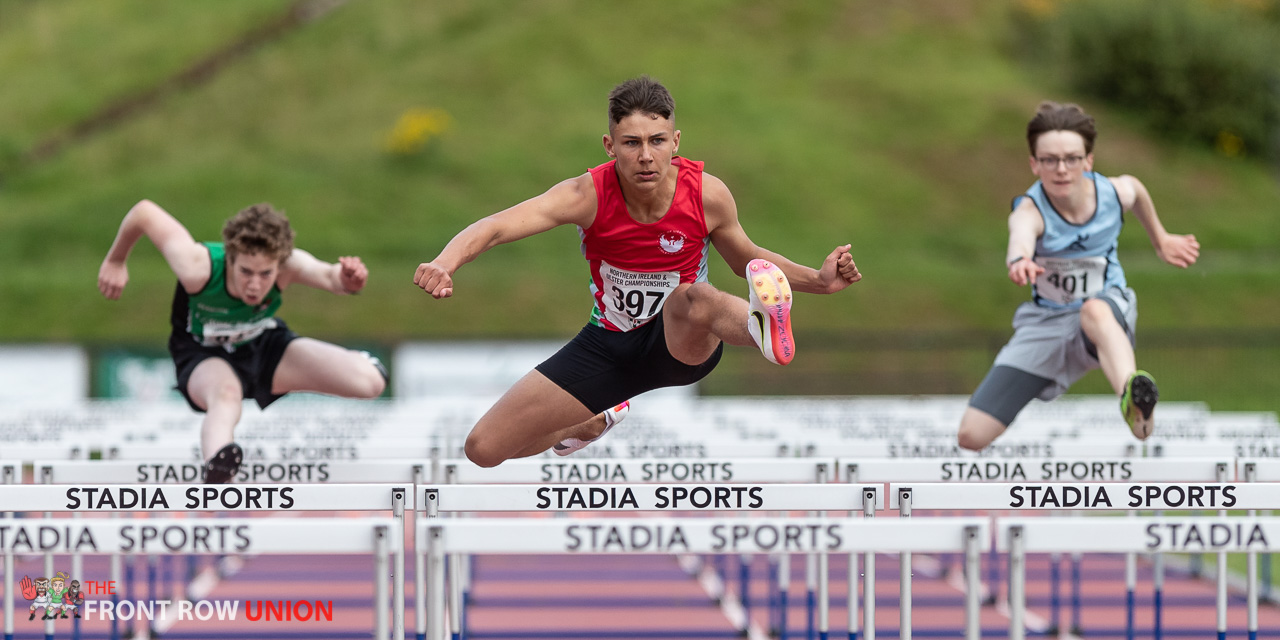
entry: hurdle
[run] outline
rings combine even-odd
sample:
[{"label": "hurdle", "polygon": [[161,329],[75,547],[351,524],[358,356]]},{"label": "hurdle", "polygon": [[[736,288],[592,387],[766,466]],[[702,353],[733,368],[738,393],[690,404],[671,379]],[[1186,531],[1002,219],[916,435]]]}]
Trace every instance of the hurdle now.
[{"label": "hurdle", "polygon": [[[407,486],[428,481],[423,471],[431,465],[420,460],[388,459],[376,461],[357,460],[285,462],[281,461],[250,461],[243,464],[236,481],[250,483],[305,483],[328,484],[385,483],[403,483]],[[178,484],[200,482],[202,464],[159,459],[129,460],[114,459],[89,461],[38,460],[33,463],[37,481],[44,484],[102,483],[106,484],[151,483]],[[398,565],[404,567],[403,547],[396,553]]]},{"label": "hurdle", "polygon": [[[839,464],[842,478],[852,481],[870,481],[892,483],[915,482],[933,483],[1032,482],[1066,483],[1071,482],[1220,482],[1229,478],[1234,465],[1230,456],[1223,458],[1190,457],[1172,458],[1111,458],[1083,456],[1073,457],[990,459],[948,458],[896,460],[872,459],[840,459]],[[1081,631],[1081,578],[1078,554],[1073,554],[1071,582],[1072,600],[1072,633]],[[1058,564],[1055,559],[1051,563],[1050,632],[1060,628],[1060,610],[1058,586]],[[1136,556],[1127,555],[1125,572],[1131,613],[1136,589]],[[988,576],[989,602],[994,602],[999,576],[993,547]],[[1164,567],[1157,556],[1157,604],[1161,598],[1159,584]]]},{"label": "hurdle", "polygon": [[[412,484],[276,484],[240,485],[168,484],[150,485],[104,484],[86,485],[23,485],[0,487],[0,511],[29,511],[87,513],[110,513],[124,511],[184,512],[353,511],[390,511],[401,526],[395,534],[401,549],[397,554],[400,566],[393,567],[393,635],[398,640],[404,638],[404,580],[403,557],[405,512],[414,510],[414,493]],[[12,575],[6,574],[6,584],[12,584]]]},{"label": "hurdle", "polygon": [[[584,458],[559,456],[510,460],[496,467],[482,468],[464,459],[440,460],[441,480],[447,484],[523,483],[528,484],[553,483],[621,483],[701,482],[722,483],[739,482],[762,483],[824,483],[835,477],[835,462],[834,458],[724,458]],[[750,574],[749,566],[744,563],[739,566],[740,602],[744,615],[750,608],[748,593]],[[786,590],[779,588],[779,628],[785,627]],[[790,569],[785,555],[774,565],[779,579]],[[811,590],[809,604],[811,615],[818,607]],[[424,629],[419,625],[420,636]]]},{"label": "hurdle", "polygon": [[[908,508],[1028,511],[1091,510],[1115,510],[1268,509],[1276,506],[1280,499],[1263,485],[1243,483],[1121,483],[1060,484],[1048,483],[983,483],[963,484],[951,483],[889,484],[890,508],[900,508],[905,503]],[[1219,600],[1223,600],[1226,587],[1225,557],[1219,556]],[[1130,604],[1130,628],[1132,628],[1132,604]]]},{"label": "hurdle", "polygon": [[[432,594],[445,594],[445,573],[438,566],[445,553],[696,553],[719,554],[744,553],[851,553],[885,550],[963,553],[974,577],[981,544],[988,534],[986,518],[941,519],[912,522],[858,518],[714,518],[576,519],[572,521],[515,519],[431,520],[420,523],[417,533],[417,544],[427,549],[432,559]],[[967,640],[980,638],[978,590],[972,580],[965,599]],[[442,598],[433,598],[428,615],[430,640],[444,640],[446,631],[443,619],[445,604]],[[815,531],[813,536],[787,536],[789,531]],[[599,531],[620,532],[616,535],[592,535]],[[820,638],[827,639],[827,629],[822,629]],[[644,538],[645,544],[630,543]]]},{"label": "hurdle", "polygon": [[[449,512],[540,512],[544,513],[612,511],[623,512],[689,512],[744,511],[767,512],[817,511],[830,510],[859,511],[868,500],[873,509],[883,507],[882,487],[878,485],[824,484],[620,484],[598,485],[548,484],[538,485],[468,485],[462,484],[418,487],[421,508],[430,519]],[[451,629],[455,639],[462,637],[462,600],[459,593],[461,578],[455,561],[451,566],[453,594],[449,599]],[[438,593],[431,584],[443,585],[444,558],[427,555],[424,562],[426,579],[431,583],[420,594]],[[440,620],[441,613],[428,610],[425,616],[427,624]],[[827,584],[822,581],[819,603],[825,611]],[[425,553],[425,547],[417,547],[414,553]]]},{"label": "hurdle", "polygon": [[[14,552],[41,552],[105,554],[109,553],[218,554],[234,553],[289,554],[327,553],[332,554],[370,554],[374,556],[374,638],[385,640],[391,637],[386,612],[392,608],[387,587],[390,576],[390,558],[402,545],[401,537],[393,532],[397,526],[403,530],[403,522],[394,517],[354,519],[345,518],[283,519],[241,518],[147,519],[144,524],[104,519],[79,521],[55,530],[58,539],[50,545],[51,536],[42,535],[49,525],[18,522],[4,526],[7,535],[3,537],[5,558],[11,558]],[[11,589],[6,589],[6,640],[14,638]],[[6,585],[13,585],[12,567],[6,563]],[[212,531],[233,531],[234,535],[210,535]],[[52,630],[46,625],[46,637],[52,636]],[[161,607],[162,616],[168,605]]]},{"label": "hurdle", "polygon": [[[1025,639],[1025,561],[1027,553],[1061,551],[1116,552],[1132,553],[1141,552],[1253,552],[1270,550],[1271,540],[1280,539],[1280,518],[1220,517],[1159,517],[1107,518],[1068,522],[1059,520],[1052,522],[1031,518],[1010,518],[997,520],[997,539],[1001,549],[1010,553],[1010,639],[1017,640]],[[1248,585],[1248,632],[1250,640],[1257,638],[1257,577],[1252,575]],[[1219,597],[1217,637],[1221,640],[1226,638],[1227,601]],[[1274,499],[1268,502],[1273,505],[1280,501]]]}]

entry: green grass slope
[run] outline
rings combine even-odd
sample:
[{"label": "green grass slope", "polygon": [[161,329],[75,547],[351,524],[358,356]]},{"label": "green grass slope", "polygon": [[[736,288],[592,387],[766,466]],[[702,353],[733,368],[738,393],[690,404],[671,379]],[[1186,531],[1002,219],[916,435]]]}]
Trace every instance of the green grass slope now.
[{"label": "green grass slope", "polygon": [[[121,97],[154,85],[288,7],[286,2],[163,3],[86,1],[0,4],[0,158],[12,166],[0,186],[0,339],[162,343],[174,280],[155,250],[143,241],[130,260],[132,279],[120,302],[106,302],[95,292],[96,271],[126,209],[149,197],[179,217],[198,239],[215,239],[225,218],[249,203],[268,200],[288,212],[298,231],[298,244],[325,259],[360,254],[371,268],[371,282],[361,297],[334,299],[314,291],[289,291],[282,315],[302,333],[336,339],[568,337],[586,320],[590,302],[574,229],[564,228],[493,251],[457,273],[455,298],[436,302],[412,286],[412,273],[462,227],[603,161],[606,94],[621,79],[647,72],[670,86],[677,100],[682,155],[701,160],[734,191],[745,229],[758,243],[814,266],[837,244],[849,242],[866,279],[842,295],[799,299],[796,323],[804,330],[835,336],[853,332],[1005,330],[1014,307],[1028,295],[1003,276],[1006,203],[1031,183],[1021,131],[1040,98],[1078,99],[1001,51],[1005,4],[946,0],[680,3],[650,10],[586,1],[424,3],[407,0],[352,2],[231,62],[207,83],[168,96],[152,108],[36,164],[14,165],[19,154]],[[1137,223],[1123,232],[1120,257],[1141,297],[1142,330],[1280,329],[1279,186],[1266,167],[1148,138],[1133,117],[1085,102],[1099,119],[1098,170],[1138,175],[1148,184],[1167,229],[1196,234],[1205,248],[1201,263],[1186,272],[1159,263]],[[444,109],[453,125],[418,155],[395,156],[384,145],[400,114],[412,108]],[[742,281],[714,261],[711,281],[735,292]],[[966,386],[990,364],[987,354],[966,363]]]}]

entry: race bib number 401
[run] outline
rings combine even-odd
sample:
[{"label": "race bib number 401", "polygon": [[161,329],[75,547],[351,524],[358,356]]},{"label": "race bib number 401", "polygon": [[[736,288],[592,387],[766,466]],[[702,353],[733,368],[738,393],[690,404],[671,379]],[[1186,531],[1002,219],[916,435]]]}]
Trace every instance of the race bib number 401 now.
[{"label": "race bib number 401", "polygon": [[1037,296],[1056,303],[1066,305],[1098,293],[1103,288],[1107,263],[1105,257],[1096,256],[1080,258],[1066,258],[1036,257],[1034,261],[1046,271],[1036,278],[1035,288]]},{"label": "race bib number 401", "polygon": [[617,268],[602,261],[600,268],[603,313],[610,324],[626,332],[640,326],[660,313],[667,296],[680,284],[679,271],[637,272]]}]

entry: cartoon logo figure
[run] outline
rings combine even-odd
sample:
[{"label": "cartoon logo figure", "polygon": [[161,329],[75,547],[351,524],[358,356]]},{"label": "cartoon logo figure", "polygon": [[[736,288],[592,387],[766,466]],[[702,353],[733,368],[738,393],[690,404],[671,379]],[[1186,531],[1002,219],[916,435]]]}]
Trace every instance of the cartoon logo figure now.
[{"label": "cartoon logo figure", "polygon": [[78,606],[84,604],[84,595],[80,588],[80,582],[77,580],[71,580],[69,589],[64,596],[65,600],[63,607],[62,617],[67,618],[66,614],[68,610],[72,612],[75,618],[82,618],[78,610]]},{"label": "cartoon logo figure", "polygon": [[662,251],[669,254],[677,253],[681,251],[685,243],[685,238],[683,234],[678,231],[673,231],[664,232],[659,239],[659,245]]},{"label": "cartoon logo figure", "polygon": [[34,620],[36,609],[41,608],[45,608],[45,613],[42,617],[42,621],[51,618],[48,615],[48,608],[50,601],[48,592],[49,582],[48,578],[40,577],[33,582],[29,576],[24,576],[19,585],[24,598],[33,601],[30,607],[30,611],[29,620]]},{"label": "cartoon logo figure", "polygon": [[46,613],[46,618],[56,618],[61,612],[61,617],[65,619],[67,617],[65,612],[63,599],[66,591],[67,575],[59,571],[51,581],[49,592],[49,603]]}]

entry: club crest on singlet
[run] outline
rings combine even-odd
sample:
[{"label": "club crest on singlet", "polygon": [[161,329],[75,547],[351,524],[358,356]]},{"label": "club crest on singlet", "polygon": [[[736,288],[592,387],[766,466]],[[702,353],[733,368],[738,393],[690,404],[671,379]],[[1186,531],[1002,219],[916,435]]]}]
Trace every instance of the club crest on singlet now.
[{"label": "club crest on singlet", "polygon": [[670,230],[662,234],[659,239],[659,246],[664,253],[673,254],[680,252],[684,247],[686,238],[679,230]]}]

